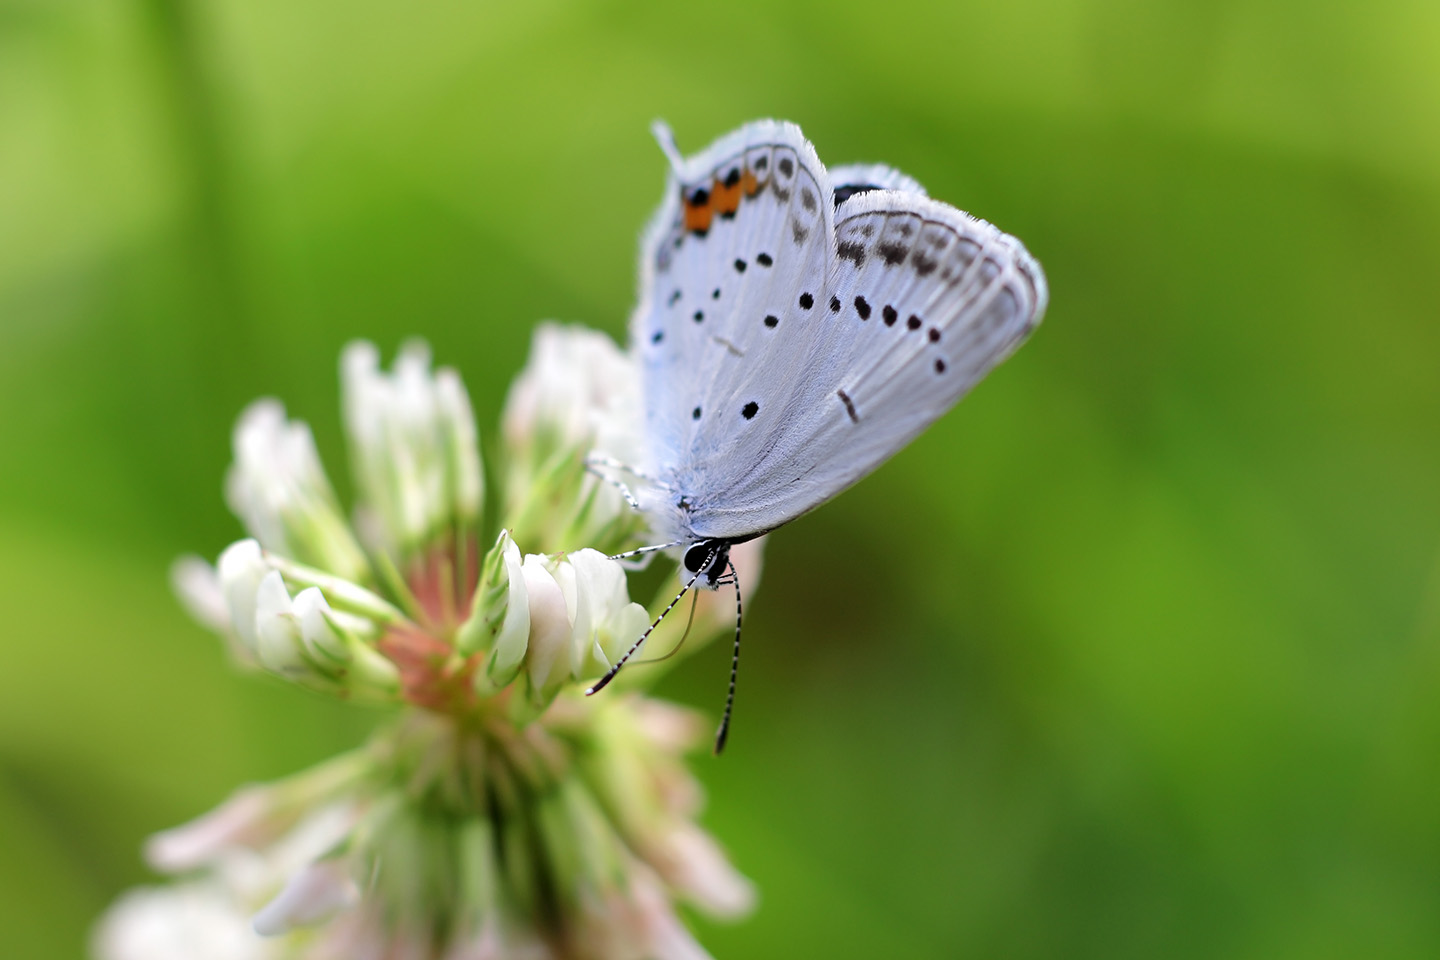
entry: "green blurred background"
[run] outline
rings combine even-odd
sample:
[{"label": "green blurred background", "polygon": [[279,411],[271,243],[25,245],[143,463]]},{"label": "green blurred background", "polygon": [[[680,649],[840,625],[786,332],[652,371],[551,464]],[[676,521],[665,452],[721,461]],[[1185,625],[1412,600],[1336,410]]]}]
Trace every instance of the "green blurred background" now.
[{"label": "green blurred background", "polygon": [[[826,161],[884,160],[1025,239],[1052,281],[1050,315],[1032,342],[914,445],[851,493],[772,537],[766,582],[753,608],[731,752],[696,763],[712,795],[706,820],[763,893],[750,922],[700,928],[717,957],[1436,957],[1440,943],[1440,8],[1433,1],[1148,3],[1120,0],[788,5],[334,0],[0,0],[0,932],[7,957],[80,957],[91,919],[125,886],[146,881],[141,838],[211,807],[240,781],[277,777],[360,741],[377,716],[231,671],[217,642],[188,621],[168,593],[166,565],[186,549],[212,556],[239,532],[219,493],[233,417],[252,396],[275,393],[306,419],[343,484],[335,361],[347,338],[371,337],[387,351],[417,332],[463,372],[489,431],[537,319],[581,320],[621,336],[634,297],[636,236],[660,194],[664,165],[646,126],[663,115],[688,151],[747,119],[770,114],[800,121]],[[716,645],[666,678],[660,692],[714,711],[723,693],[726,651]]]}]

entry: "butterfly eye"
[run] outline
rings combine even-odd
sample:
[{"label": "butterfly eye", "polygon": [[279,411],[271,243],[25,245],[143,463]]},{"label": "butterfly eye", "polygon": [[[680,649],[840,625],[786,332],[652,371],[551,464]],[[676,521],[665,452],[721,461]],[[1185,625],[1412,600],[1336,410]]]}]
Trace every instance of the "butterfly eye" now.
[{"label": "butterfly eye", "polygon": [[686,550],[683,559],[684,570],[692,574],[704,574],[708,582],[713,582],[716,572],[724,569],[728,561],[729,545],[723,541],[707,540],[695,543]]},{"label": "butterfly eye", "polygon": [[691,573],[696,573],[700,572],[711,552],[711,548],[706,543],[699,543],[689,548],[684,555],[684,568]]}]

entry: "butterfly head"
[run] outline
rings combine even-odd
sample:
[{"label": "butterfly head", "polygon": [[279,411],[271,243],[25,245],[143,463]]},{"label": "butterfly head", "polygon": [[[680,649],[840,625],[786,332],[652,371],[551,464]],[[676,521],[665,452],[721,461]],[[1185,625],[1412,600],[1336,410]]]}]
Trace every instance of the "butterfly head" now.
[{"label": "butterfly head", "polygon": [[716,589],[723,583],[723,577],[729,565],[729,553],[731,545],[729,541],[717,539],[705,539],[692,542],[685,547],[682,560],[682,580],[688,581],[693,577],[695,588]]}]

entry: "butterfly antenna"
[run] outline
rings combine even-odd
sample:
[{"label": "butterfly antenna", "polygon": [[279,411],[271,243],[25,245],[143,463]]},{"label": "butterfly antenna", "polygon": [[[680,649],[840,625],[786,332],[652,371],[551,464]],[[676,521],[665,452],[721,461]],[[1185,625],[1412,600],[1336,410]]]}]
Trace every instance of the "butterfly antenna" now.
[{"label": "butterfly antenna", "polygon": [[683,158],[677,148],[671,128],[662,120],[658,119],[652,122],[651,131],[677,178],[680,174],[683,166]]},{"label": "butterfly antenna", "polygon": [[721,754],[727,741],[735,697],[740,650],[742,619],[742,598],[739,578],[732,561],[727,560],[729,578],[735,589],[736,605],[736,625],[729,684],[726,703],[720,724],[716,734],[714,752],[717,756]]},{"label": "butterfly antenna", "polygon": [[633,662],[636,665],[659,663],[669,659],[678,653],[687,638],[692,627],[698,603],[699,591],[692,593],[692,604],[684,633],[672,650],[658,657]]},{"label": "butterfly antenna", "polygon": [[[594,695],[610,683],[620,670],[689,590],[701,574],[698,570],[684,585],[675,597],[628,650],[609,670],[599,681],[585,691],[586,696]],[[707,564],[701,566],[702,571]]]}]

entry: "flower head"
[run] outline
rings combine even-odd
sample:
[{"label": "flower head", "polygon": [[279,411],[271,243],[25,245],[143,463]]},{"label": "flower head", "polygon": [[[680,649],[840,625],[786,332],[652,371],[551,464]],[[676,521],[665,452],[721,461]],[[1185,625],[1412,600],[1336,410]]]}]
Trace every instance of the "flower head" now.
[{"label": "flower head", "polygon": [[[487,532],[478,434],[463,384],[453,370],[432,370],[428,348],[409,343],[387,373],[370,343],[351,344],[341,358],[343,398],[356,502],[347,516],[320,462],[310,430],[272,399],[253,403],[237,424],[226,498],[250,535],[224,549],[215,565],[184,557],[171,571],[178,595],[200,622],[224,636],[240,663],[315,691],[395,709],[367,746],[286,780],[243,788],[214,812],[151,839],[146,857],[177,883],[126,894],[97,927],[94,953],[101,958],[444,958],[686,958],[706,956],[674,913],[677,899],[717,916],[737,916],[750,908],[752,890],[695,822],[701,794],[681,759],[702,737],[702,726],[691,713],[624,690],[586,699],[579,685],[603,675],[648,627],[652,613],[630,596],[625,569],[607,554],[636,545],[644,524],[619,491],[587,470],[587,458],[639,461],[639,402],[633,361],[601,334],[546,325],[536,333],[532,360],[510,391],[504,417],[502,523]],[[700,598],[692,625],[671,617],[646,642],[666,654],[690,631],[692,649],[734,621],[722,596]],[[759,541],[734,554],[747,593],[759,571]]]}]

